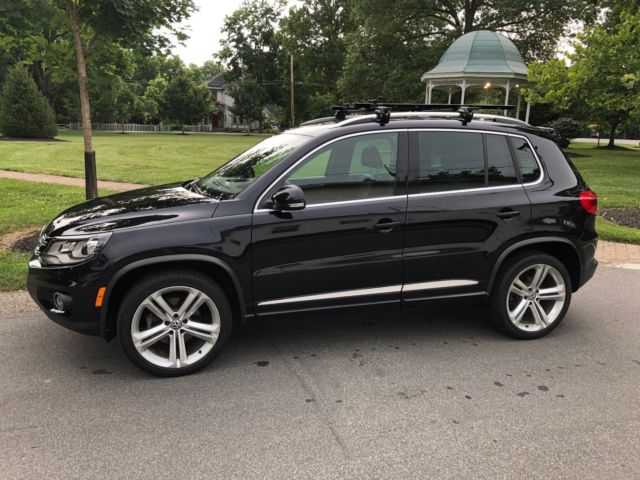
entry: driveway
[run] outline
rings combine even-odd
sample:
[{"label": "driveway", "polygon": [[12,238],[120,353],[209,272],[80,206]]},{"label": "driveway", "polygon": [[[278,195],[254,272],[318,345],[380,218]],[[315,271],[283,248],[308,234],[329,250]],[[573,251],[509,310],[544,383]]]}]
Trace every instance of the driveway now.
[{"label": "driveway", "polygon": [[489,478],[638,478],[640,464],[640,271],[601,267],[594,280],[578,293],[564,323],[544,340],[523,342],[507,339],[486,326],[477,307],[405,312],[387,312],[293,316],[263,321],[238,334],[214,364],[197,375],[175,379],[157,379],[141,373],[125,360],[116,341],[110,344],[64,330],[38,314],[1,313],[0,324],[0,478],[257,478]]}]

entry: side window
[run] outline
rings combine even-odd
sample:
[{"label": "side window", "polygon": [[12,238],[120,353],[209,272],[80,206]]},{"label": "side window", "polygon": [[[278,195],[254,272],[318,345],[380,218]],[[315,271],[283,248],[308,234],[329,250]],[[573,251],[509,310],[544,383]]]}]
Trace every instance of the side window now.
[{"label": "side window", "polygon": [[540,168],[536,160],[529,144],[526,140],[519,138],[511,137],[510,139],[522,176],[522,181],[525,183],[534,181],[538,179],[540,175]]},{"label": "side window", "polygon": [[418,132],[420,183],[420,192],[432,192],[476,188],[485,186],[484,149],[481,133],[450,132],[436,131],[432,132]]},{"label": "side window", "polygon": [[307,204],[314,204],[363,199],[394,195],[395,173],[397,157],[398,133],[382,133],[356,136],[337,141],[320,150],[304,161],[285,177],[284,183],[291,183],[300,186],[304,192]]},{"label": "side window", "polygon": [[502,135],[485,134],[487,152],[488,168],[488,186],[495,186],[513,184],[517,183],[517,177],[509,147],[507,143],[507,138]]}]

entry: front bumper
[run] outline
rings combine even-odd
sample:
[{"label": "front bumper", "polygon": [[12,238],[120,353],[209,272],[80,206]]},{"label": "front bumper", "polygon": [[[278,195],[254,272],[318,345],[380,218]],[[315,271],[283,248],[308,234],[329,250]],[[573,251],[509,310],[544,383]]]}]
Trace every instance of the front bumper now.
[{"label": "front bumper", "polygon": [[[100,309],[95,304],[98,291],[101,286],[99,280],[86,275],[86,268],[81,266],[75,267],[42,267],[37,259],[30,262],[27,283],[28,290],[30,295],[44,313],[52,320],[62,326],[81,333],[91,335],[101,335],[100,322]],[[55,293],[61,293],[71,300],[67,308],[62,311],[56,307],[53,300]]]}]

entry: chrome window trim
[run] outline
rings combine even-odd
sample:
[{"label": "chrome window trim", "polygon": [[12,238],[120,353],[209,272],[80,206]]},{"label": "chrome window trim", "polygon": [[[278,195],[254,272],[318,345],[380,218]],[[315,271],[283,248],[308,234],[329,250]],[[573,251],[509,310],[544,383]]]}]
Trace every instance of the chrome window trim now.
[{"label": "chrome window trim", "polygon": [[477,285],[479,282],[475,280],[465,279],[451,279],[449,280],[443,280],[411,283],[407,284],[400,284],[382,287],[364,288],[360,289],[336,291],[319,294],[313,294],[296,296],[258,302],[258,306],[265,306],[312,301],[317,301],[344,298],[393,293],[399,293],[416,291],[458,287]]},{"label": "chrome window trim", "polygon": [[[266,212],[274,211],[270,209],[262,209],[258,208],[266,195],[277,183],[299,164],[325,147],[331,144],[341,140],[357,136],[386,133],[396,133],[407,132],[406,128],[401,129],[392,129],[380,131],[359,132],[338,137],[330,140],[317,147],[299,159],[272,182],[262,193],[254,205],[253,213]],[[331,202],[327,202],[320,204],[310,204],[305,207],[310,208],[320,206],[324,206],[372,201],[384,200],[389,199],[406,197],[406,195],[393,195],[395,196],[380,197],[364,199],[359,199]]]},{"label": "chrome window trim", "polygon": [[[448,190],[436,192],[426,192],[413,194],[409,194],[409,198],[428,196],[434,196],[463,193],[467,192],[490,191],[497,190],[516,189],[522,187],[534,186],[541,183],[545,177],[544,169],[536,151],[532,144],[526,136],[504,132],[495,132],[491,131],[468,129],[470,130],[462,129],[430,128],[417,128],[410,131],[425,132],[438,131],[443,132],[447,132],[451,131],[498,135],[519,138],[525,140],[529,146],[533,154],[540,171],[540,176],[534,182],[520,183],[489,187],[482,187],[467,189]],[[513,161],[518,161],[514,157]]]}]

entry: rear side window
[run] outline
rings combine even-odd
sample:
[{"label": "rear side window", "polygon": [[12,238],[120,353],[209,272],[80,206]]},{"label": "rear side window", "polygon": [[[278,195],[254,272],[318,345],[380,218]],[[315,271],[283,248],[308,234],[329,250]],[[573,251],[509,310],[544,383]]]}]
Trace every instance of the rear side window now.
[{"label": "rear side window", "polygon": [[511,137],[510,140],[512,144],[516,159],[521,172],[523,182],[525,183],[534,181],[538,179],[541,172],[538,164],[528,142],[522,138]]},{"label": "rear side window", "polygon": [[432,132],[418,132],[419,165],[420,171],[419,183],[421,192],[432,192],[476,188],[485,186],[485,175],[484,152],[482,134],[478,133],[450,132],[437,131]]},{"label": "rear side window", "polygon": [[517,177],[513,161],[506,137],[502,135],[485,134],[487,151],[488,177],[488,186],[496,186],[513,184],[517,183]]}]

